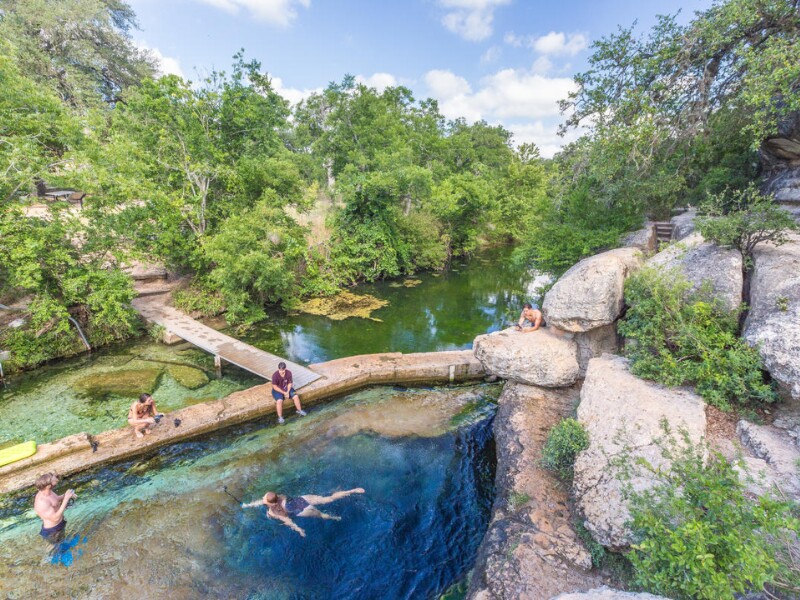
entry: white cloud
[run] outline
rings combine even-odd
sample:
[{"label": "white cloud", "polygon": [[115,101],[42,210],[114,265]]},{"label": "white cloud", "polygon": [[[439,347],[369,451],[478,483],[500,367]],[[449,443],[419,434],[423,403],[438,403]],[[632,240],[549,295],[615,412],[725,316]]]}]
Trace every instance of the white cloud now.
[{"label": "white cloud", "polygon": [[554,64],[545,56],[539,56],[534,62],[531,70],[535,73],[544,74],[552,70]]},{"label": "white cloud", "polygon": [[384,91],[388,87],[394,87],[398,85],[396,77],[388,73],[379,72],[367,77],[358,74],[355,79],[359,83],[367,86],[368,87],[375,88],[379,93]]},{"label": "white cloud", "polygon": [[502,53],[502,49],[498,46],[492,46],[484,52],[480,58],[480,64],[489,64],[497,61]]},{"label": "white cloud", "polygon": [[489,37],[493,32],[492,26],[495,9],[500,6],[509,4],[511,0],[439,0],[439,5],[447,11],[442,19],[443,25],[450,31],[469,41],[480,41]]},{"label": "white cloud", "polygon": [[441,113],[450,119],[462,117],[471,122],[483,119],[490,123],[501,124],[514,133],[515,143],[534,142],[539,146],[543,156],[552,156],[565,141],[555,135],[561,119],[558,101],[565,98],[576,86],[571,78],[548,77],[533,69],[503,69],[480,80],[478,87],[474,91],[466,79],[446,70],[429,71],[424,77],[430,95],[438,100]]},{"label": "white cloud", "polygon": [[138,48],[147,52],[157,61],[157,68],[160,75],[164,75],[173,74],[185,79],[186,78],[184,73],[177,58],[166,56],[157,48],[149,47],[146,43],[139,41],[134,42]]},{"label": "white cloud", "polygon": [[321,93],[323,88],[307,89],[300,89],[288,87],[285,87],[281,78],[277,77],[271,77],[271,83],[274,90],[281,96],[290,102],[290,104],[294,105],[307,98],[314,93]]},{"label": "white cloud", "polygon": [[247,10],[255,19],[283,27],[287,27],[297,16],[297,5],[308,9],[311,0],[198,0],[236,15],[242,9]]},{"label": "white cloud", "polygon": [[550,33],[532,40],[530,45],[536,51],[542,54],[555,55],[566,55],[573,56],[580,52],[588,47],[588,40],[585,35],[578,33],[566,34],[562,32],[550,32]]},{"label": "white cloud", "polygon": [[537,37],[519,35],[513,32],[506,33],[504,37],[504,43],[513,47],[519,48],[523,46],[529,47],[538,53],[544,55],[564,55],[573,56],[589,47],[589,41],[586,35],[579,33],[568,33],[552,31],[545,35]]}]

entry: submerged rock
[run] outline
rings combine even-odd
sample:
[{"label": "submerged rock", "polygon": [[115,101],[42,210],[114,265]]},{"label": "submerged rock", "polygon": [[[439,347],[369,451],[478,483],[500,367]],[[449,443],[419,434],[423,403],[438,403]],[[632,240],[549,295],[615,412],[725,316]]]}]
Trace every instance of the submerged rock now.
[{"label": "submerged rock", "polygon": [[550,429],[563,418],[570,415],[578,398],[578,389],[551,390],[518,384],[507,383],[498,401],[499,406],[493,425],[498,458],[496,482],[497,490],[491,522],[478,553],[467,597],[471,600],[546,600],[561,592],[593,588],[601,583],[600,576],[591,572],[591,558],[572,527],[567,488],[541,465],[542,449]]},{"label": "submerged rock", "polygon": [[162,368],[152,367],[116,371],[89,375],[79,379],[75,382],[74,386],[77,391],[90,396],[105,396],[112,394],[127,397],[137,397],[142,393],[152,393],[155,389],[162,374]]},{"label": "submerged rock", "polygon": [[545,296],[542,310],[547,324],[567,331],[581,332],[611,324],[620,316],[624,305],[623,290],[625,279],[642,265],[643,253],[637,248],[618,248],[582,260],[568,270],[553,286]]},{"label": "submerged rock", "polygon": [[767,243],[757,246],[755,252],[755,267],[751,284],[751,307],[745,325],[743,336],[752,345],[757,347],[767,369],[774,380],[795,400],[800,400],[800,235],[794,235],[789,243],[776,247]]},{"label": "submerged rock", "polygon": [[342,320],[352,317],[356,317],[379,320],[371,317],[372,312],[389,304],[387,300],[379,299],[370,295],[359,295],[348,292],[341,292],[333,296],[310,299],[300,304],[296,309],[311,314],[325,316],[333,320]]},{"label": "submerged rock", "polygon": [[627,484],[635,491],[642,491],[657,483],[652,475],[642,469],[633,469],[627,482],[621,479],[625,468],[614,460],[623,457],[631,468],[638,459],[644,459],[657,468],[670,466],[663,456],[658,441],[664,437],[663,421],[674,433],[684,428],[691,443],[699,444],[705,435],[706,426],[705,405],[699,396],[686,390],[672,389],[640,379],[630,373],[628,359],[610,355],[605,355],[590,361],[580,396],[581,400],[577,413],[578,419],[588,431],[590,447],[579,454],[575,463],[573,488],[579,509],[585,517],[585,526],[599,543],[614,550],[621,550],[629,546],[632,540],[627,524],[630,518],[628,503],[624,489]]},{"label": "submerged rock", "polygon": [[196,389],[205,385],[209,382],[209,378],[202,370],[192,367],[180,365],[168,365],[167,370],[168,374],[182,386],[189,389]]},{"label": "submerged rock", "polygon": [[696,291],[706,282],[714,293],[728,311],[735,310],[742,301],[743,276],[741,255],[737,250],[721,248],[714,244],[705,241],[700,234],[695,233],[670,246],[649,259],[646,265],[663,269],[678,269],[692,285],[691,291]]},{"label": "submerged rock", "polygon": [[545,387],[559,387],[572,385],[577,379],[580,373],[577,357],[577,345],[569,336],[558,333],[549,328],[543,328],[535,332],[523,333],[512,328],[476,337],[473,344],[473,352],[489,374],[496,375],[504,379],[520,383]]}]

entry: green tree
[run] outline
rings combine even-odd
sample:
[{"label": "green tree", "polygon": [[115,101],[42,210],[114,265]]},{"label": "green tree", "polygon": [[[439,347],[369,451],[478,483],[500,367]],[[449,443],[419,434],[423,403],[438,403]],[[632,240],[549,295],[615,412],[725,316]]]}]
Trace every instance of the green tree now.
[{"label": "green tree", "polygon": [[117,102],[123,90],[152,75],[154,70],[154,59],[146,52],[136,47],[130,36],[130,31],[137,27],[134,11],[125,0],[0,0],[0,38],[9,40],[19,48],[19,60],[22,71],[40,85],[52,89],[68,104],[82,109],[96,105],[100,102]]}]

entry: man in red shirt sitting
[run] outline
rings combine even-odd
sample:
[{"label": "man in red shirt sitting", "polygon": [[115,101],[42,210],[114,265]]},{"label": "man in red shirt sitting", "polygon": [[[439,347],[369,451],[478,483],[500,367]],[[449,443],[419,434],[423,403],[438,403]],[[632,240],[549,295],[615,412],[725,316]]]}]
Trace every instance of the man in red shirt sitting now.
[{"label": "man in red shirt sitting", "polygon": [[272,395],[276,403],[276,408],[278,416],[278,423],[282,425],[285,421],[282,415],[283,411],[283,401],[290,398],[293,400],[298,414],[304,417],[307,413],[302,409],[300,402],[300,398],[293,386],[292,372],[287,369],[285,362],[279,362],[278,369],[272,376]]}]

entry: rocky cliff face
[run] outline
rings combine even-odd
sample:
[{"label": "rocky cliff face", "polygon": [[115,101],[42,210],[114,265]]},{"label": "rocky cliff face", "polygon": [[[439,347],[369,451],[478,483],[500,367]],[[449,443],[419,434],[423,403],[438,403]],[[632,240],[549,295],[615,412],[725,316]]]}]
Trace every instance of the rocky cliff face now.
[{"label": "rocky cliff face", "polygon": [[764,173],[763,191],[771,195],[788,210],[800,219],[800,113],[795,113],[779,124],[778,135],[765,140],[760,148],[761,162]]},{"label": "rocky cliff face", "polygon": [[498,456],[497,491],[492,520],[479,552],[468,596],[472,600],[546,600],[562,592],[592,589],[601,584],[601,578],[590,572],[591,558],[572,528],[568,499],[568,490],[548,471],[540,466],[542,449],[549,430],[563,418],[570,415],[578,398],[578,390],[573,387],[560,390],[551,390],[508,382],[499,400],[499,408],[493,425]]}]

